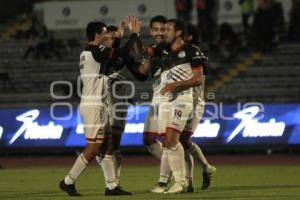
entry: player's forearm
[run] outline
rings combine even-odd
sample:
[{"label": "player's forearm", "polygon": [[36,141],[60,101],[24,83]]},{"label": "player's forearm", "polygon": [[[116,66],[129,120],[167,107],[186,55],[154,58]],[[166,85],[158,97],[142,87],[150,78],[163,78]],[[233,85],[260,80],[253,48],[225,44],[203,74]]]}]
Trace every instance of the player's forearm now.
[{"label": "player's forearm", "polygon": [[129,55],[131,47],[132,48],[135,43],[138,36],[138,34],[134,33],[132,33],[129,39],[124,46],[123,46],[119,48],[112,48],[115,49],[115,51],[113,58],[114,59],[118,57],[122,57],[123,58]]},{"label": "player's forearm", "polygon": [[138,37],[139,37],[137,33],[133,33],[131,34],[129,39],[126,43],[122,48],[122,53],[125,55],[129,54],[131,48],[133,48],[133,46],[135,43]]},{"label": "player's forearm", "polygon": [[195,76],[190,79],[183,81],[175,82],[176,86],[176,90],[180,91],[188,89],[188,88],[198,86],[202,84],[202,78],[203,80],[202,76]]}]

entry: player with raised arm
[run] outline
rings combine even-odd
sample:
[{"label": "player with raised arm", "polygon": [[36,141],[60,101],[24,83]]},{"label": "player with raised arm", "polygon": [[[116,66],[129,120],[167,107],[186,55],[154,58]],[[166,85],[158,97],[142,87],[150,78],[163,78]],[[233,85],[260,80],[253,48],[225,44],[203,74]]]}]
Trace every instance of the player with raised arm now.
[{"label": "player with raised arm", "polygon": [[[83,86],[80,105],[80,113],[83,118],[85,133],[87,144],[84,150],[78,157],[65,179],[60,182],[59,187],[71,196],[82,196],[77,191],[75,187],[75,183],[78,178],[84,171],[88,165],[95,157],[101,151],[103,155],[111,155],[102,160],[101,166],[102,166],[104,174],[106,186],[105,195],[128,195],[132,194],[123,190],[116,184],[115,166],[112,157],[111,138],[111,134],[106,103],[109,96],[107,86],[108,80],[107,76],[103,74],[104,64],[115,58],[115,53],[120,43],[120,38],[124,35],[121,25],[118,30],[117,39],[112,46],[112,48],[108,48],[103,45],[107,37],[107,26],[101,22],[91,22],[87,25],[86,34],[87,32],[88,43],[87,47],[81,52],[79,65]],[[125,52],[129,50],[139,35],[133,31],[129,39],[129,40],[121,50]]]},{"label": "player with raised arm", "polygon": [[[121,173],[122,163],[122,157],[120,149],[120,143],[123,131],[125,127],[128,104],[130,90],[134,90],[132,81],[137,80],[144,79],[145,75],[140,74],[135,68],[136,64],[136,60],[133,58],[132,53],[135,45],[133,45],[132,48],[125,52],[118,53],[115,59],[111,62],[107,63],[106,67],[107,67],[109,83],[109,91],[111,94],[110,102],[108,104],[108,109],[110,114],[109,119],[111,125],[112,133],[113,155],[115,163],[116,182],[119,184],[119,178]],[[140,31],[141,23],[136,17],[132,16],[127,16],[126,19],[130,32],[134,31],[138,33]],[[117,31],[117,27],[113,26],[108,26],[108,33],[109,35],[105,45],[110,46],[112,45],[115,39],[114,35]],[[100,155],[96,157],[98,163],[102,163],[103,155]]]}]

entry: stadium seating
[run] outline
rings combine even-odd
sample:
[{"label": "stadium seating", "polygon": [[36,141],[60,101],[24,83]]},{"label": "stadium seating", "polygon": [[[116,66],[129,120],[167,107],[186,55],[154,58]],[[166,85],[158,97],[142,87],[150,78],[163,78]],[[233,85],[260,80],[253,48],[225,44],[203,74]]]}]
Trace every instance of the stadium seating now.
[{"label": "stadium seating", "polygon": [[[79,74],[78,65],[78,56],[85,43],[83,31],[62,31],[53,33],[56,38],[64,44],[64,48],[60,50],[63,57],[62,61],[55,59],[50,59],[46,60],[42,58],[38,61],[32,58],[32,56],[27,59],[22,59],[28,45],[27,41],[0,41],[0,74],[4,73],[8,74],[8,79],[0,80],[0,107],[15,107],[22,103],[22,105],[48,105],[55,100],[50,96],[50,86],[53,81],[68,81],[73,85],[76,93],[76,82]],[[250,66],[244,71],[233,78],[217,91],[215,101],[229,103],[238,101],[245,102],[249,101],[276,102],[295,102],[300,100],[300,44],[283,43],[273,52],[264,56],[262,60]],[[142,83],[136,81],[136,93],[132,101],[144,102],[151,100],[151,82],[149,81]],[[214,70],[218,73],[223,73],[224,68],[224,64],[220,59],[211,57],[210,63],[215,66],[223,66]],[[55,87],[55,94],[66,94],[70,91],[63,86],[59,87]],[[75,104],[79,102],[75,94],[68,101]],[[142,40],[148,45],[151,41],[149,37],[143,36]],[[208,81],[208,85],[217,80],[212,74]],[[144,94],[145,89],[150,92],[150,97]],[[143,29],[144,36],[149,29]],[[234,63],[228,63],[228,67]],[[234,61],[236,64],[240,59]],[[73,47],[71,43],[76,44]]]},{"label": "stadium seating", "polygon": [[262,60],[248,67],[247,70],[235,77],[231,80],[218,91],[216,96],[218,101],[232,102],[241,101],[243,102],[248,101],[277,102],[299,102],[300,96],[300,44],[283,43],[273,52],[264,56]]}]

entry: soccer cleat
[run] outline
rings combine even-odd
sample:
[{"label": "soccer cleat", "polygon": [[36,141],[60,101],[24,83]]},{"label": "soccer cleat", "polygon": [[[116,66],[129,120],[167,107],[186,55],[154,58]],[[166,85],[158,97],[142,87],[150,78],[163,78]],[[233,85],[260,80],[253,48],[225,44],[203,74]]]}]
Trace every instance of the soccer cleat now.
[{"label": "soccer cleat", "polygon": [[186,189],[186,192],[189,193],[194,193],[194,189],[193,185],[188,185]]},{"label": "soccer cleat", "polygon": [[111,189],[106,188],[105,192],[105,196],[117,196],[128,195],[132,195],[132,193],[125,191],[119,187],[116,187],[116,188],[109,190]]},{"label": "soccer cleat", "polygon": [[78,193],[75,187],[75,184],[68,185],[66,184],[65,183],[63,179],[61,182],[60,180],[59,187],[60,189],[64,191],[70,196],[83,196],[79,193]]},{"label": "soccer cleat", "polygon": [[165,193],[167,190],[167,183],[158,182],[153,189],[149,190],[153,193],[157,193],[158,194]]},{"label": "soccer cleat", "polygon": [[171,194],[182,193],[186,193],[187,191],[187,187],[185,185],[181,185],[177,183],[175,183],[169,190],[164,193],[167,194]]},{"label": "soccer cleat", "polygon": [[209,172],[204,172],[202,173],[203,179],[201,190],[205,190],[211,185],[212,179],[215,173],[216,173],[216,169],[213,165],[212,167],[211,165],[210,170]]}]

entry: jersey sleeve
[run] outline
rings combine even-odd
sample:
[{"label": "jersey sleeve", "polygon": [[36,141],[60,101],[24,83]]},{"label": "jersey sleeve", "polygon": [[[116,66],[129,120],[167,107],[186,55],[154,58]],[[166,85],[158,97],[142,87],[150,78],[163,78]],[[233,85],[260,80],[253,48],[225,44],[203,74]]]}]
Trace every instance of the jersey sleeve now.
[{"label": "jersey sleeve", "polygon": [[114,48],[108,48],[103,45],[100,45],[99,48],[93,49],[91,52],[93,56],[93,57],[97,62],[102,63],[102,62],[110,60],[112,57],[114,52]]},{"label": "jersey sleeve", "polygon": [[190,64],[192,68],[202,67],[206,67],[206,66],[208,59],[206,55],[205,57],[205,55],[199,48],[195,47],[193,47],[192,49],[191,47],[190,56]]}]

